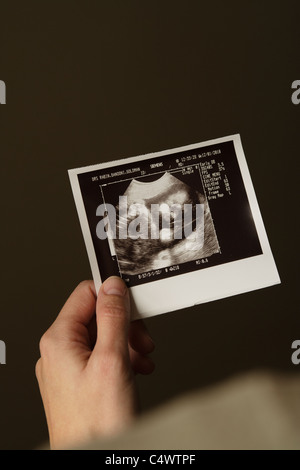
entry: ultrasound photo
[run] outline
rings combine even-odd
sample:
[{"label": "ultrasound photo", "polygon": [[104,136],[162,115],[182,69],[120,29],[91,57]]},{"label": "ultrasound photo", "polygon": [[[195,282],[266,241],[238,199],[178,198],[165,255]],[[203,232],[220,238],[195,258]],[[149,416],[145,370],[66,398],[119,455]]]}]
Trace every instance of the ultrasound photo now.
[{"label": "ultrasound photo", "polygon": [[[219,252],[219,246],[208,204],[204,194],[198,169],[195,167],[196,177],[200,191],[186,184],[191,178],[190,173],[184,174],[177,170],[173,173],[167,172],[156,174],[154,181],[149,181],[145,178],[132,179],[122,196],[126,196],[127,210],[120,211],[119,205],[116,206],[117,220],[117,233],[124,232],[124,226],[128,233],[128,227],[136,218],[136,213],[130,213],[130,207],[139,204],[142,209],[139,219],[140,225],[147,226],[147,232],[144,237],[135,239],[129,236],[125,240],[117,236],[114,241],[115,250],[121,274],[135,275],[140,273],[183,263],[210,256]],[[105,202],[111,202],[110,192],[119,193],[119,183],[102,186]],[[188,218],[184,210],[187,206],[191,208],[191,215],[188,225],[192,224],[190,236],[184,237],[184,224]],[[203,207],[203,219],[198,230],[205,232],[202,234],[196,233],[196,213],[197,205]],[[176,227],[175,213],[169,209],[178,206],[180,219],[180,226]],[[154,222],[153,205],[158,206],[158,216]],[[122,212],[126,213],[126,217],[122,217]],[[151,237],[155,231],[156,238]],[[140,221],[142,216],[145,221]]]},{"label": "ultrasound photo", "polygon": [[97,290],[105,279],[112,275],[121,276],[131,291],[135,318],[156,314],[280,282],[260,214],[239,135],[235,135],[203,143],[99,164],[68,171],[95,283]]}]

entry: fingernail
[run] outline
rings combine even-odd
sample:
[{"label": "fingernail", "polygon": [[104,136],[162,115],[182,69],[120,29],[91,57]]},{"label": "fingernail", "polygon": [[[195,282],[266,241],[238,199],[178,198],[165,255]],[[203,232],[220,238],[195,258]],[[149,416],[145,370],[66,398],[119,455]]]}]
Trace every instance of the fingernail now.
[{"label": "fingernail", "polygon": [[127,289],[124,283],[120,278],[116,276],[113,276],[109,278],[104,281],[102,288],[105,294],[110,295],[112,295],[125,296]]}]

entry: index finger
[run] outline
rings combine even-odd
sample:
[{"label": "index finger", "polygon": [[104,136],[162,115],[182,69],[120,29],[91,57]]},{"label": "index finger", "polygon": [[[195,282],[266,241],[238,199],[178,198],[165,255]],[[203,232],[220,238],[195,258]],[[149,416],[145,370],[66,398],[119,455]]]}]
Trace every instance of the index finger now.
[{"label": "index finger", "polygon": [[86,326],[88,325],[95,312],[96,304],[96,293],[95,291],[94,282],[90,280],[82,281],[75,289],[69,297],[57,317],[56,321],[64,320],[65,322],[72,323],[76,322],[82,324]]}]

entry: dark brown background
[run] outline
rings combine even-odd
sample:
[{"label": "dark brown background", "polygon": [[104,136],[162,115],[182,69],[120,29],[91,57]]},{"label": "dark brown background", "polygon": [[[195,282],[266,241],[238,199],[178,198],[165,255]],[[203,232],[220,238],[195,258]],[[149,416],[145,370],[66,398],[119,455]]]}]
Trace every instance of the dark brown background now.
[{"label": "dark brown background", "polygon": [[67,169],[194,143],[235,133],[240,133],[270,242],[282,281],[281,285],[149,319],[147,324],[156,342],[156,371],[152,376],[139,378],[143,408],[147,409],[184,391],[218,382],[239,372],[255,368],[300,372],[291,362],[291,342],[300,338],[298,304],[298,177],[300,106],[291,103],[291,83],[299,77],[299,21],[300,5],[298,1],[236,1],[232,2],[172,1],[105,1],[45,0],[0,1],[0,78],[7,84],[7,104],[0,110],[1,200],[1,302],[0,337],[7,345],[7,364],[0,367],[0,447],[5,450],[34,448],[46,439],[47,433],[43,410],[34,373],[40,336],[54,319],[66,298],[80,280],[92,277],[67,175]]}]

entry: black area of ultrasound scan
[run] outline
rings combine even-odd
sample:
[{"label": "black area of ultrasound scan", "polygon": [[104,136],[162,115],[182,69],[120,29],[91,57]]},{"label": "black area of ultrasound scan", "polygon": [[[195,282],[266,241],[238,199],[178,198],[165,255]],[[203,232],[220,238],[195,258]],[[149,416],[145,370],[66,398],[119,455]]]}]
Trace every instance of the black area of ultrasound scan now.
[{"label": "black area of ultrasound scan", "polygon": [[[133,286],[214,266],[262,254],[262,251],[235,152],[233,141],[223,143],[182,152],[152,158],[148,160],[123,164],[108,168],[80,174],[78,176],[80,186],[101,277],[102,281],[111,275],[121,275],[129,286]],[[222,153],[213,158],[224,162],[230,185],[231,196],[226,193],[223,198],[208,201],[211,215],[220,249],[219,253],[212,254],[208,258],[179,263],[174,269],[167,269],[144,271],[141,264],[141,272],[133,275],[120,273],[117,257],[111,256],[108,241],[97,238],[96,229],[99,219],[96,215],[96,208],[103,203],[102,193],[105,194],[106,202],[118,206],[119,196],[124,194],[133,178],[139,181],[154,181],[167,171],[174,175],[179,180],[187,184],[193,189],[207,196],[202,177],[200,178],[198,167],[206,161],[210,161],[212,157],[203,157],[192,160],[184,164],[185,168],[193,168],[194,172],[188,173],[178,166],[178,162],[187,157],[214,151],[214,149],[220,149]],[[109,176],[92,182],[92,178],[121,171],[126,172],[132,168],[140,168],[140,172],[134,174],[114,176]],[[156,162],[162,162],[162,166],[152,169],[151,165]],[[141,174],[142,170],[145,174]]]}]

